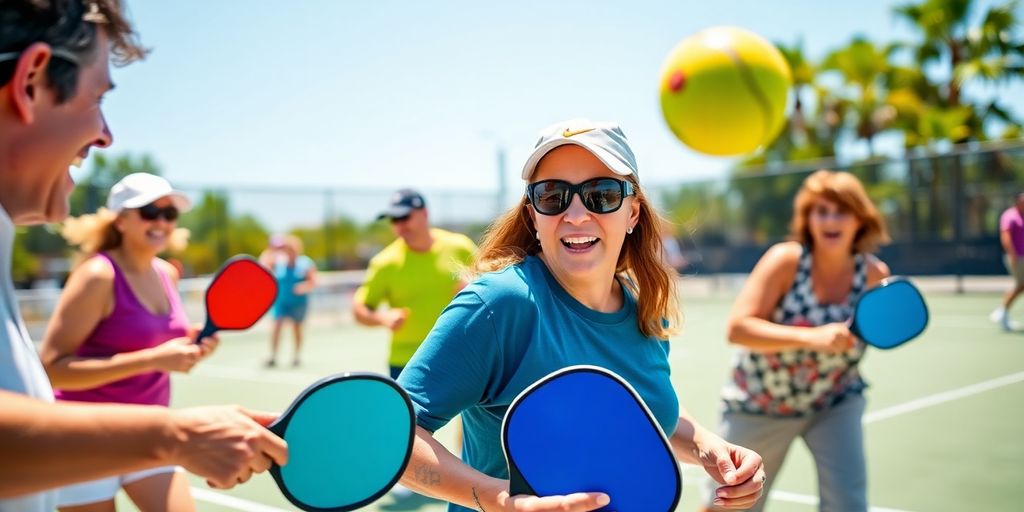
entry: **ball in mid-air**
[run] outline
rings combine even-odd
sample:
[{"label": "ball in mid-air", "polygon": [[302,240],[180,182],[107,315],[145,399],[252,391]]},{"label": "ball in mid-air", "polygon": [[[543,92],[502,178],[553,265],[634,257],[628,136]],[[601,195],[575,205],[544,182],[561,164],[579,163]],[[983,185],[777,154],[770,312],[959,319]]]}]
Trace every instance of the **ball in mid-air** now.
[{"label": "ball in mid-air", "polygon": [[709,155],[724,156],[747,154],[772,141],[784,125],[787,99],[792,80],[790,69],[781,52],[769,41],[747,30],[734,27],[711,27],[703,30],[681,41],[669,54],[662,67],[660,81],[660,101],[664,117],[672,132],[687,146]]}]

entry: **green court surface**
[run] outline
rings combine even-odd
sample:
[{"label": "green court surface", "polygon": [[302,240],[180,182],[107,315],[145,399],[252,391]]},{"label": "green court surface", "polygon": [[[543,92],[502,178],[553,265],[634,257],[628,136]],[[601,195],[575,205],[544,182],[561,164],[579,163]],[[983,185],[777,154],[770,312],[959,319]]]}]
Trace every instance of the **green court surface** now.
[{"label": "green court surface", "polygon": [[[988,321],[988,313],[999,300],[996,294],[928,294],[932,320],[923,337],[893,352],[870,351],[862,367],[869,382],[866,430],[870,501],[874,510],[925,511],[1020,510],[1024,499],[1024,356],[1024,333],[1004,333]],[[318,325],[310,328],[301,367],[290,368],[290,338],[286,338],[275,371],[262,368],[268,345],[265,328],[242,334],[224,334],[219,350],[190,374],[174,376],[174,407],[227,403],[265,410],[282,410],[303,387],[324,375],[351,370],[386,372],[387,334],[382,330],[349,325]],[[704,425],[716,425],[718,390],[725,376],[731,352],[724,339],[724,325],[732,297],[684,299],[685,331],[672,342],[673,380],[682,402]],[[244,510],[258,512],[293,510],[266,473],[230,491],[211,491],[199,478],[193,480],[199,510],[215,511]],[[811,458],[800,442],[791,451],[767,508],[773,511],[816,511],[817,484]],[[681,510],[695,511],[703,488],[702,470],[686,467]],[[388,495],[365,510],[400,510]],[[441,511],[445,505],[431,501],[414,510]],[[438,433],[444,442],[451,439],[450,430]]]}]

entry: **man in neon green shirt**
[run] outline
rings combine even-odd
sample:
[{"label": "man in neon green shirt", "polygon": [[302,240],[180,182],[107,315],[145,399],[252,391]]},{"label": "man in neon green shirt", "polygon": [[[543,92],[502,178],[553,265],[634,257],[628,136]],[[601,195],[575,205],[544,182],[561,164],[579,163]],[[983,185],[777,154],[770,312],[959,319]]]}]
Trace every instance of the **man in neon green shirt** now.
[{"label": "man in neon green shirt", "polygon": [[[378,216],[378,220],[386,218],[390,220],[392,229],[398,238],[371,259],[363,285],[356,291],[353,301],[353,313],[359,323],[369,326],[385,326],[393,332],[389,359],[390,375],[395,380],[430,331],[439,316],[452,299],[467,283],[462,277],[463,270],[471,264],[477,246],[466,236],[430,227],[425,200],[420,193],[410,189],[402,189],[392,195],[388,208]],[[399,506],[418,498],[411,490],[397,483],[390,493]],[[461,444],[461,428],[456,435],[457,444]],[[388,309],[378,309],[382,303],[387,303]]]},{"label": "man in neon green shirt", "polygon": [[[396,378],[425,338],[444,309],[455,295],[466,283],[462,277],[462,271],[471,264],[477,246],[465,235],[430,227],[425,200],[417,191],[403,188],[393,194],[388,209],[379,215],[379,219],[388,218],[395,233],[398,238],[371,259],[363,285],[357,290],[353,302],[353,313],[359,323],[369,326],[385,326],[393,332],[389,363],[392,378]],[[386,302],[388,307],[385,311],[378,307]]]}]

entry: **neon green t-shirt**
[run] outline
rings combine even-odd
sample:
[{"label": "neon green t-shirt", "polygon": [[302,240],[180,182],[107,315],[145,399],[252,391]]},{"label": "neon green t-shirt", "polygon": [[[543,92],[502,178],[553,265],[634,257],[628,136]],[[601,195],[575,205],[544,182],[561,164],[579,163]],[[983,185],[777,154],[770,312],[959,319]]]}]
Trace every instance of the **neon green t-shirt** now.
[{"label": "neon green t-shirt", "polygon": [[393,366],[405,366],[430,331],[438,317],[454,296],[461,282],[461,272],[471,264],[476,246],[467,236],[435,228],[431,228],[433,243],[428,252],[413,252],[400,237],[386,247],[370,261],[364,283],[356,292],[354,300],[374,309],[386,302],[390,308],[407,308],[410,314],[401,328],[393,333],[389,363]]}]

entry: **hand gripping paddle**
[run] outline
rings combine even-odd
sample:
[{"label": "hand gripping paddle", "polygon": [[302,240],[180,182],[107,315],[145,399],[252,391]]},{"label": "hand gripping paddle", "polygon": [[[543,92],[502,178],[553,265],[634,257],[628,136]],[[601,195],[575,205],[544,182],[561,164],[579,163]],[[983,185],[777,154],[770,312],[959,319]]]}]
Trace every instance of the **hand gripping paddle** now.
[{"label": "hand gripping paddle", "polygon": [[280,490],[291,503],[305,511],[326,512],[350,511],[367,505],[385,494],[399,480],[409,461],[414,433],[414,419],[412,405],[406,393],[392,379],[372,373],[343,373],[322,379],[305,389],[281,416],[268,428],[288,443],[289,461],[285,466],[272,465],[270,471]]},{"label": "hand gripping paddle", "polygon": [[277,286],[275,277],[253,258],[247,255],[239,255],[230,259],[222,266],[207,289],[205,296],[205,303],[207,314],[206,324],[196,339],[196,343],[219,330],[240,330],[249,328],[265,314],[273,304],[277,295]]},{"label": "hand gripping paddle", "polygon": [[563,495],[579,492],[604,492],[610,497],[610,504],[600,510],[623,512],[665,512],[674,510],[680,499],[682,483],[678,465],[667,439],[646,405],[632,387],[619,376],[605,369],[593,366],[571,366],[550,374],[523,391],[512,403],[502,424],[502,442],[510,472],[510,493],[542,496]]}]

